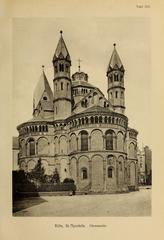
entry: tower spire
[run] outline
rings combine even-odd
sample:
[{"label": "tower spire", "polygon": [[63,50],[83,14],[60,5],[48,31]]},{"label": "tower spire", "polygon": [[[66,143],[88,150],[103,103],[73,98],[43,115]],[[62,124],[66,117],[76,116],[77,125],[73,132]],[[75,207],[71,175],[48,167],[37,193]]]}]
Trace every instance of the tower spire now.
[{"label": "tower spire", "polygon": [[68,61],[71,61],[70,56],[65,43],[63,37],[63,32],[64,31],[60,30],[60,38],[56,48],[55,53],[53,58],[53,62],[59,59],[64,59]]},{"label": "tower spire", "polygon": [[113,69],[120,69],[124,70],[124,68],[118,53],[116,49],[116,43],[113,44],[114,48],[108,65],[108,70],[106,71],[111,71]]},{"label": "tower spire", "polygon": [[125,107],[124,94],[125,90],[124,85],[124,68],[118,53],[116,49],[116,43],[113,44],[114,48],[109,62],[107,71],[108,83],[108,91],[107,89],[108,95],[108,99],[111,103],[116,111],[116,112],[124,114]]},{"label": "tower spire", "polygon": [[70,56],[63,38],[63,32],[61,29],[60,34],[60,36],[55,52],[53,59],[54,73],[54,81],[53,79],[54,87],[54,100],[53,98],[54,106],[54,118],[55,120],[64,119],[71,115],[72,105],[71,106],[72,99],[71,84],[70,71],[71,65],[71,61]]}]

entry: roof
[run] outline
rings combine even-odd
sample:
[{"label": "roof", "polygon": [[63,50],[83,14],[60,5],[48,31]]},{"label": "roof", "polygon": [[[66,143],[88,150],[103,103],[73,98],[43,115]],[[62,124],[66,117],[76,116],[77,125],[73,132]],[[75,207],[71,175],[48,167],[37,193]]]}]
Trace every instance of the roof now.
[{"label": "roof", "polygon": [[123,65],[120,58],[118,53],[117,52],[115,45],[114,43],[114,47],[112,55],[109,62],[108,69],[109,71],[109,69],[120,68],[118,69],[123,68]]},{"label": "roof", "polygon": [[65,43],[62,35],[62,31],[60,32],[61,34],[61,36],[57,45],[57,47],[54,55],[53,60],[55,60],[59,58],[64,59],[62,58],[66,58],[69,62],[70,60],[70,56]]},{"label": "roof", "polygon": [[34,109],[36,108],[44,92],[45,91],[46,91],[50,99],[50,101],[53,101],[53,94],[47,79],[45,74],[44,71],[43,71],[38,82],[36,87],[34,91],[34,98],[33,96],[34,102]]},{"label": "roof", "polygon": [[130,132],[134,132],[138,133],[138,131],[136,129],[128,127],[127,131],[128,130]]},{"label": "roof", "polygon": [[45,121],[45,122],[49,121],[53,121],[54,120],[53,116],[45,117],[46,116],[42,117],[40,115],[38,116],[33,118],[27,121],[28,122],[40,122]]},{"label": "roof", "polygon": [[107,108],[106,108],[96,105],[98,106],[93,106],[83,111],[83,113],[92,112],[96,113],[101,112],[112,112]]},{"label": "roof", "polygon": [[83,80],[79,80],[81,81],[72,81],[72,87],[82,86],[83,87],[96,88],[96,87],[89,83]]},{"label": "roof", "polygon": [[72,76],[72,80],[75,81],[86,81],[87,83],[88,79],[88,75],[84,72],[78,71],[80,72],[75,72]]},{"label": "roof", "polygon": [[19,149],[19,144],[18,137],[14,136],[12,138],[12,148],[15,149]]}]

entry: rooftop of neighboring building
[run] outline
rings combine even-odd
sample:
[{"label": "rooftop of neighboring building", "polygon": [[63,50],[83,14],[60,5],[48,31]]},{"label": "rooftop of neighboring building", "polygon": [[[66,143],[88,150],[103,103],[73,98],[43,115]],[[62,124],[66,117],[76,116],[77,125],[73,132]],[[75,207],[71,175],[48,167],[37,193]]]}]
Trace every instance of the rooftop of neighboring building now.
[{"label": "rooftop of neighboring building", "polygon": [[14,136],[12,138],[12,149],[14,150],[18,150],[19,148],[19,144],[18,137]]}]

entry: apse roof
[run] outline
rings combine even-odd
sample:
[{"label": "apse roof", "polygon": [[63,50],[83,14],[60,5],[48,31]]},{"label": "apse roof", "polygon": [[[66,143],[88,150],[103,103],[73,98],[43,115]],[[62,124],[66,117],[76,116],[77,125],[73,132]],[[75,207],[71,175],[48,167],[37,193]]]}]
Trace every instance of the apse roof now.
[{"label": "apse roof", "polygon": [[45,122],[49,121],[53,121],[54,120],[53,116],[46,117],[44,116],[45,117],[38,116],[37,117],[33,117],[33,118],[27,121],[28,122],[40,122],[45,121]]},{"label": "apse roof", "polygon": [[96,88],[96,87],[89,83],[83,80],[79,80],[81,81],[72,81],[72,87],[82,86],[83,87]]},{"label": "apse roof", "polygon": [[83,113],[88,112],[96,112],[94,113],[99,112],[112,112],[107,108],[105,108],[101,106],[96,105],[98,106],[93,106],[83,111]]}]

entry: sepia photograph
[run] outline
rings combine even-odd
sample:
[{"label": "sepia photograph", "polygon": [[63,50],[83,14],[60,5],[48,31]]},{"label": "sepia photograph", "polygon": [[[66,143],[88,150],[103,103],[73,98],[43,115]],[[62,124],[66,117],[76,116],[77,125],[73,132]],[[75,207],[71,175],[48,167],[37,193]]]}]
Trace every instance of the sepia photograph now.
[{"label": "sepia photograph", "polygon": [[12,216],[17,217],[136,217],[151,217],[152,185],[152,158],[151,123],[149,119],[151,107],[151,23],[149,18],[141,17],[109,17],[107,18],[76,18],[43,18],[13,18],[12,23],[12,30],[13,34],[12,43],[13,82],[12,89],[12,167],[11,171],[12,179]]}]

